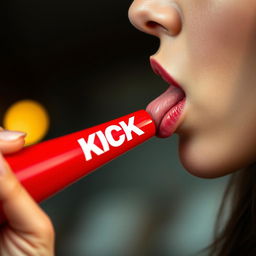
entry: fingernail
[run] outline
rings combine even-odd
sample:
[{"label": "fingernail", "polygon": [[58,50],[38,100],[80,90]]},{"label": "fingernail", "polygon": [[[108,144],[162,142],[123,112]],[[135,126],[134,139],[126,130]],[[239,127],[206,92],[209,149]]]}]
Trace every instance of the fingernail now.
[{"label": "fingernail", "polygon": [[0,140],[7,141],[13,141],[25,136],[26,136],[26,133],[22,132],[15,131],[3,130],[5,131],[0,131]]},{"label": "fingernail", "polygon": [[2,176],[6,173],[6,169],[3,156],[2,155],[1,153],[0,155],[0,176]]}]

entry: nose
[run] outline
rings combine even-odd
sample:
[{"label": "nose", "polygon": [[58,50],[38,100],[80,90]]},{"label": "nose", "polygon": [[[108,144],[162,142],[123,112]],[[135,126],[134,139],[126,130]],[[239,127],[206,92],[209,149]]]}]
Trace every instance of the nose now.
[{"label": "nose", "polygon": [[128,15],[131,23],[138,29],[146,33],[159,37],[162,33],[166,33],[169,35],[174,36],[180,33],[182,26],[182,15],[180,10],[178,6],[175,2],[168,0],[135,0],[132,4],[129,9]]}]

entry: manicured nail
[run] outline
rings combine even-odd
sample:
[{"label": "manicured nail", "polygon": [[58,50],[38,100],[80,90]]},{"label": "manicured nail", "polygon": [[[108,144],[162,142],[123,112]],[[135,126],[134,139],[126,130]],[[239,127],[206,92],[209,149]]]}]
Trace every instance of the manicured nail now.
[{"label": "manicured nail", "polygon": [[4,161],[4,159],[1,153],[0,156],[0,176],[3,176],[6,172],[6,167]]},{"label": "manicured nail", "polygon": [[3,130],[4,131],[0,131],[0,140],[7,141],[13,141],[25,136],[26,136],[26,133],[22,132],[15,131]]}]

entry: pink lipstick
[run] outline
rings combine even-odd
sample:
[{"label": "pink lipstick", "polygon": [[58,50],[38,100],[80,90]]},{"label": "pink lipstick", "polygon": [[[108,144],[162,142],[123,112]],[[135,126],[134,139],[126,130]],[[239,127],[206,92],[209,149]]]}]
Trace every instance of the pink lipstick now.
[{"label": "pink lipstick", "polygon": [[168,89],[162,94],[148,105],[146,110],[152,117],[156,124],[157,128],[157,136],[160,137],[165,138],[170,136],[174,133],[178,126],[178,122],[184,108],[186,99],[185,94],[182,88],[179,83],[174,80],[174,79],[155,59],[151,58],[150,63],[152,68],[155,73],[163,78],[169,85]]}]

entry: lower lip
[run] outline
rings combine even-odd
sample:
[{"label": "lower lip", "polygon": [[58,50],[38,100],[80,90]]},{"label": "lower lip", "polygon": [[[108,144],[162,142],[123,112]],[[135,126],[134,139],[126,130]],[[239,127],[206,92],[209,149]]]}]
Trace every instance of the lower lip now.
[{"label": "lower lip", "polygon": [[183,112],[183,111],[185,104],[186,98],[184,98],[180,101],[167,112],[162,119],[158,128],[157,136],[163,138],[165,138],[171,136],[175,131],[178,128],[180,117]]}]

